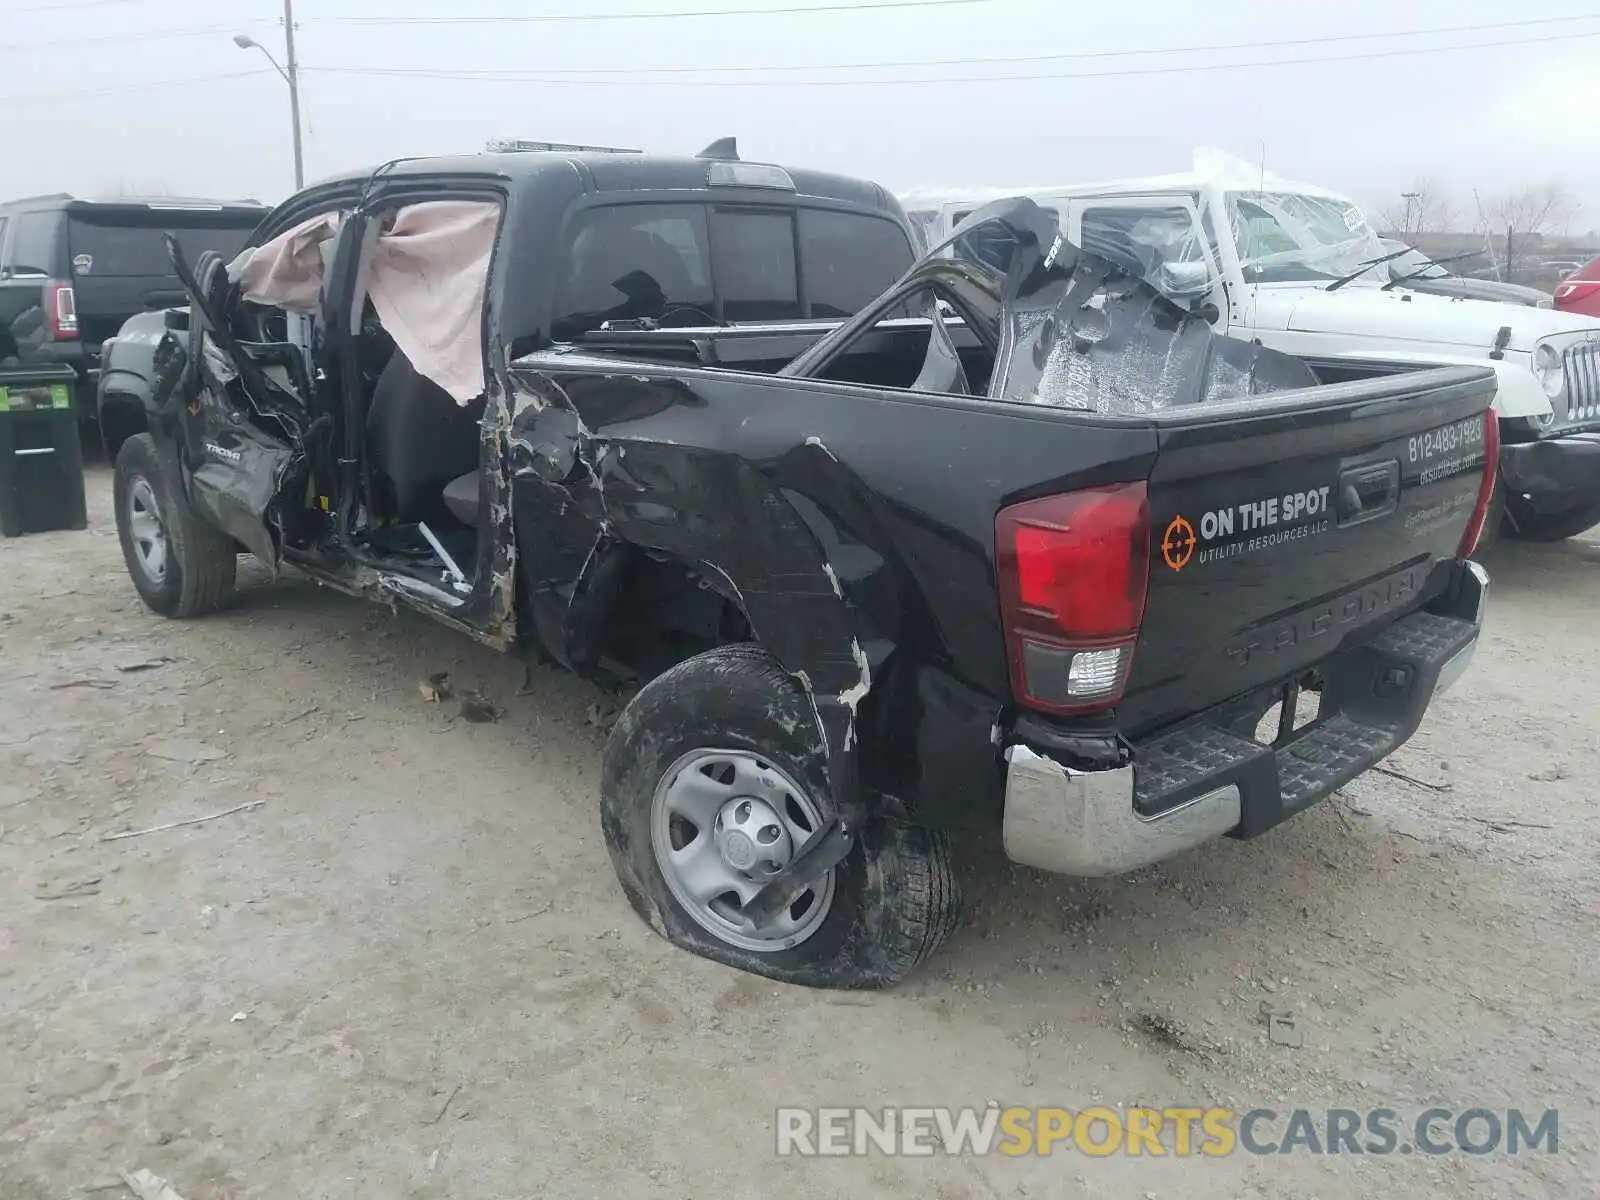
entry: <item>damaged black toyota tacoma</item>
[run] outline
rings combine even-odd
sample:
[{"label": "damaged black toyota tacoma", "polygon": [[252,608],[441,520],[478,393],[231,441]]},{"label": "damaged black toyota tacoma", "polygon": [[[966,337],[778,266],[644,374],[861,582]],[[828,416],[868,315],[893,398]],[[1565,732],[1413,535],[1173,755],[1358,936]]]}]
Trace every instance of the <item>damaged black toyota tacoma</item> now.
[{"label": "damaged black toyota tacoma", "polygon": [[[1119,247],[1071,245],[1049,212],[1021,199],[984,207],[914,264],[900,208],[876,185],[740,160],[725,148],[703,158],[557,153],[408,161],[312,187],[275,210],[235,261],[176,259],[192,304],[167,316],[147,434],[130,439],[116,461],[116,518],[133,584],[157,613],[192,617],[225,603],[241,550],[359,596],[410,606],[496,649],[550,659],[628,698],[604,750],[600,822],[622,889],[641,916],[678,946],[769,977],[818,986],[884,987],[925,961],[957,923],[951,840],[995,835],[1016,862],[1084,877],[1129,871],[1220,837],[1254,838],[1328,794],[1400,746],[1474,653],[1489,581],[1472,557],[1492,494],[1494,374],[1472,367],[1413,370],[1323,385],[1299,359],[1224,337],[1153,287]],[[882,276],[860,295],[862,264]]]}]

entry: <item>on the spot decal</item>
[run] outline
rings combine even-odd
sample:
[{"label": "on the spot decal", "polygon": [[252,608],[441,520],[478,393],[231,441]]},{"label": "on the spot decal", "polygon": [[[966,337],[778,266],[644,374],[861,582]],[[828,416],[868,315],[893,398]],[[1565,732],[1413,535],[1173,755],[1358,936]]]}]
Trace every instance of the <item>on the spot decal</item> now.
[{"label": "on the spot decal", "polygon": [[1328,518],[1331,487],[1324,486],[1203,511],[1195,521],[1181,514],[1174,515],[1165,528],[1159,547],[1164,564],[1174,571],[1181,571],[1192,562],[1201,565],[1236,557],[1326,533],[1330,526]]}]

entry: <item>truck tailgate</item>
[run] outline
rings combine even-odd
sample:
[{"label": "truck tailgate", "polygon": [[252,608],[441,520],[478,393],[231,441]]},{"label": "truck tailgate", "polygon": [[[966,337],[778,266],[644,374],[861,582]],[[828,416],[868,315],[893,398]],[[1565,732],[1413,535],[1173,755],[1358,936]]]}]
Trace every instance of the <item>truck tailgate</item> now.
[{"label": "truck tailgate", "polygon": [[1475,368],[1449,368],[1301,391],[1299,406],[1248,404],[1201,408],[1190,420],[1165,425],[1149,486],[1152,556],[1146,610],[1118,723],[1131,736],[1159,729],[1265,685],[1295,679],[1353,638],[1365,637],[1428,602],[1448,584],[1451,563],[1475,509],[1485,468],[1485,423],[1496,390],[1492,372]]}]

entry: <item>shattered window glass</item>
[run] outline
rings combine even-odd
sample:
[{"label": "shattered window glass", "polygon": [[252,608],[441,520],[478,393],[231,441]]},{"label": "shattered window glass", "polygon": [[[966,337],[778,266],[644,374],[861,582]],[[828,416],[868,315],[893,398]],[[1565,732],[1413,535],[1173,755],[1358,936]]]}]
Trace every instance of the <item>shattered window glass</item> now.
[{"label": "shattered window glass", "polygon": [[1020,310],[1012,316],[1015,349],[1006,386],[1007,396],[1049,406],[1114,415],[1140,415],[1192,400],[1205,366],[1210,329],[1202,320],[1181,318],[1151,289],[1126,276],[1114,275],[1087,296],[1072,291],[1054,312]]},{"label": "shattered window glass", "polygon": [[1350,202],[1336,198],[1285,192],[1231,192],[1227,193],[1226,206],[1244,280],[1251,283],[1326,281],[1360,271],[1363,265],[1383,255],[1382,246],[1360,210]]},{"label": "shattered window glass", "polygon": [[1106,415],[1138,417],[1177,407],[1239,399],[1290,388],[1312,386],[1316,381],[1309,368],[1293,357],[1214,333],[1203,319],[1190,315],[1147,284],[1114,270],[1092,287],[1081,282],[1067,290],[1055,309],[1025,308],[1009,314],[1011,344],[1002,398]]}]

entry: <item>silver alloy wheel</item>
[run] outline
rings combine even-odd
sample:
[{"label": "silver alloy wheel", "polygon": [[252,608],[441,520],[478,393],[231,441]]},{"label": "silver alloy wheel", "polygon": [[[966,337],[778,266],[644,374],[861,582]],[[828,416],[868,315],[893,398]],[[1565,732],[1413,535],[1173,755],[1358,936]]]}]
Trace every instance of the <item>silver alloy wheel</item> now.
[{"label": "silver alloy wheel", "polygon": [[168,540],[156,494],[148,480],[141,476],[135,476],[131,482],[128,501],[128,524],[135,557],[141,571],[150,583],[158,585],[164,581],[167,566]]},{"label": "silver alloy wheel", "polygon": [[819,808],[786,772],[746,750],[701,749],[685,754],[664,773],[651,802],[651,840],[657,863],[672,895],[697,923],[725,943],[748,951],[769,952],[795,947],[814,934],[828,914],[834,896],[836,871],[831,870],[758,934],[740,909],[776,874],[823,823]]}]

